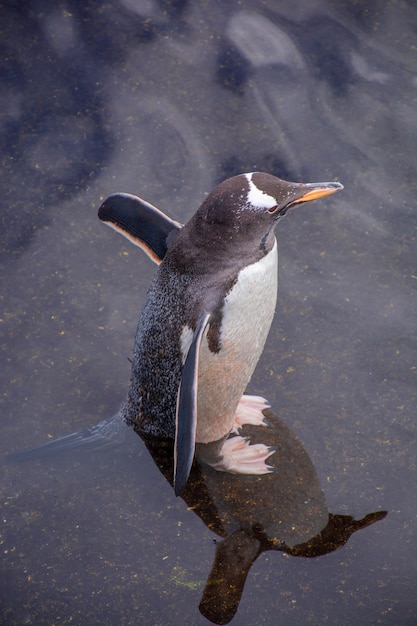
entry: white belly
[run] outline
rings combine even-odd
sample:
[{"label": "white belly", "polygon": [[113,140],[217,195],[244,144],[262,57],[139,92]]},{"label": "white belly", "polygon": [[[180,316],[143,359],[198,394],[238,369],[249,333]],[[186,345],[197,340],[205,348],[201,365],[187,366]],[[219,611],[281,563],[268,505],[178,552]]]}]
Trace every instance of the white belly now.
[{"label": "white belly", "polygon": [[241,270],[236,283],[226,298],[223,313],[221,336],[221,351],[216,354],[209,350],[206,338],[202,341],[199,360],[197,428],[196,442],[206,443],[220,439],[231,430],[237,405],[248,384],[263,349],[275,311],[277,295],[277,275],[278,265],[277,244],[275,240],[273,249],[261,260]]}]

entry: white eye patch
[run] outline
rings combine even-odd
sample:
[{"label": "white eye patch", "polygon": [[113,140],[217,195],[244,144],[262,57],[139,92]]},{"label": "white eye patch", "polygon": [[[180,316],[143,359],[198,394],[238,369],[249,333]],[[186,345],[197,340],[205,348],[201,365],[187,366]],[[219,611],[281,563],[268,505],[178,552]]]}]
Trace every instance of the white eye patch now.
[{"label": "white eye patch", "polygon": [[252,180],[252,173],[247,173],[249,174],[245,174],[249,185],[249,191],[247,195],[247,203],[258,209],[271,209],[277,205],[277,200],[273,197],[259,189]]}]

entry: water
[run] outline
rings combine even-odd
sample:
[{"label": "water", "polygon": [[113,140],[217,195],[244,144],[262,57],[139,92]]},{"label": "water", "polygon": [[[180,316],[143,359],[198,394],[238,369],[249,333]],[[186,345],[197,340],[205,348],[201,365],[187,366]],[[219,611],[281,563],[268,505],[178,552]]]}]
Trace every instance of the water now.
[{"label": "water", "polygon": [[[127,0],[119,3],[32,3],[23,9],[4,4],[1,9],[2,41],[1,248],[2,257],[1,370],[2,456],[97,423],[116,412],[127,390],[135,326],[154,267],[143,254],[96,219],[101,200],[116,190],[139,194],[181,222],[186,220],[216,183],[231,175],[256,169],[299,181],[341,180],[344,192],[293,211],[279,224],[280,280],[277,311],[267,345],[248,391],[266,396],[281,421],[301,443],[314,472],[319,515],[362,517],[386,509],[388,516],[352,534],[344,546],[318,558],[298,558],[284,551],[264,551],[251,565],[233,621],[235,625],[350,624],[415,625],[417,618],[415,594],[416,560],[416,239],[415,164],[417,65],[414,52],[417,12],[412,2],[337,3],[337,7],[324,2],[135,3]],[[176,499],[142,441],[132,433],[114,448],[2,466],[1,622],[5,624],[206,624],[199,607],[221,540],[182,499]]]}]

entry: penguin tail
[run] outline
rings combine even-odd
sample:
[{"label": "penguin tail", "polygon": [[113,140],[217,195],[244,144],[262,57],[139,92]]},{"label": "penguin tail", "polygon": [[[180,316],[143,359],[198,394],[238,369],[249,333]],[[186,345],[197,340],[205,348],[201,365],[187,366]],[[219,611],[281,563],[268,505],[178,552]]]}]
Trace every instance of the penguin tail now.
[{"label": "penguin tail", "polygon": [[119,411],[113,416],[102,421],[94,427],[87,428],[46,442],[38,446],[8,455],[5,459],[10,462],[22,462],[46,458],[77,449],[100,450],[116,446],[122,443],[127,439],[128,433],[131,430],[124,420],[124,418]]}]

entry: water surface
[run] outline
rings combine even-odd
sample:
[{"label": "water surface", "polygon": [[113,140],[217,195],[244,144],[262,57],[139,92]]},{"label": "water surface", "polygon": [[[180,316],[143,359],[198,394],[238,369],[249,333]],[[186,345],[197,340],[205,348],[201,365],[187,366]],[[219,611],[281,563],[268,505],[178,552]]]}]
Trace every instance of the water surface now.
[{"label": "water surface", "polygon": [[[241,172],[259,170],[297,181],[341,180],[344,192],[293,211],[279,224],[280,280],[277,310],[267,345],[248,391],[268,397],[274,412],[300,442],[313,467],[330,514],[361,519],[371,512],[388,511],[387,517],[353,534],[343,547],[318,558],[299,558],[284,551],[263,551],[250,568],[233,624],[374,624],[411,626],[416,623],[416,346],[416,199],[417,11],[411,2],[336,3],[317,2],[121,2],[101,3],[32,2],[20,9],[10,3],[1,6],[2,55],[1,90],[1,251],[2,257],[1,368],[2,460],[9,453],[94,424],[116,412],[127,390],[134,330],[154,267],[148,258],[97,220],[97,208],[106,196],[117,191],[136,193],[184,223],[218,181]],[[221,540],[182,499],[177,499],[134,432],[117,448],[2,466],[1,622],[5,624],[206,624],[198,608]]]}]

